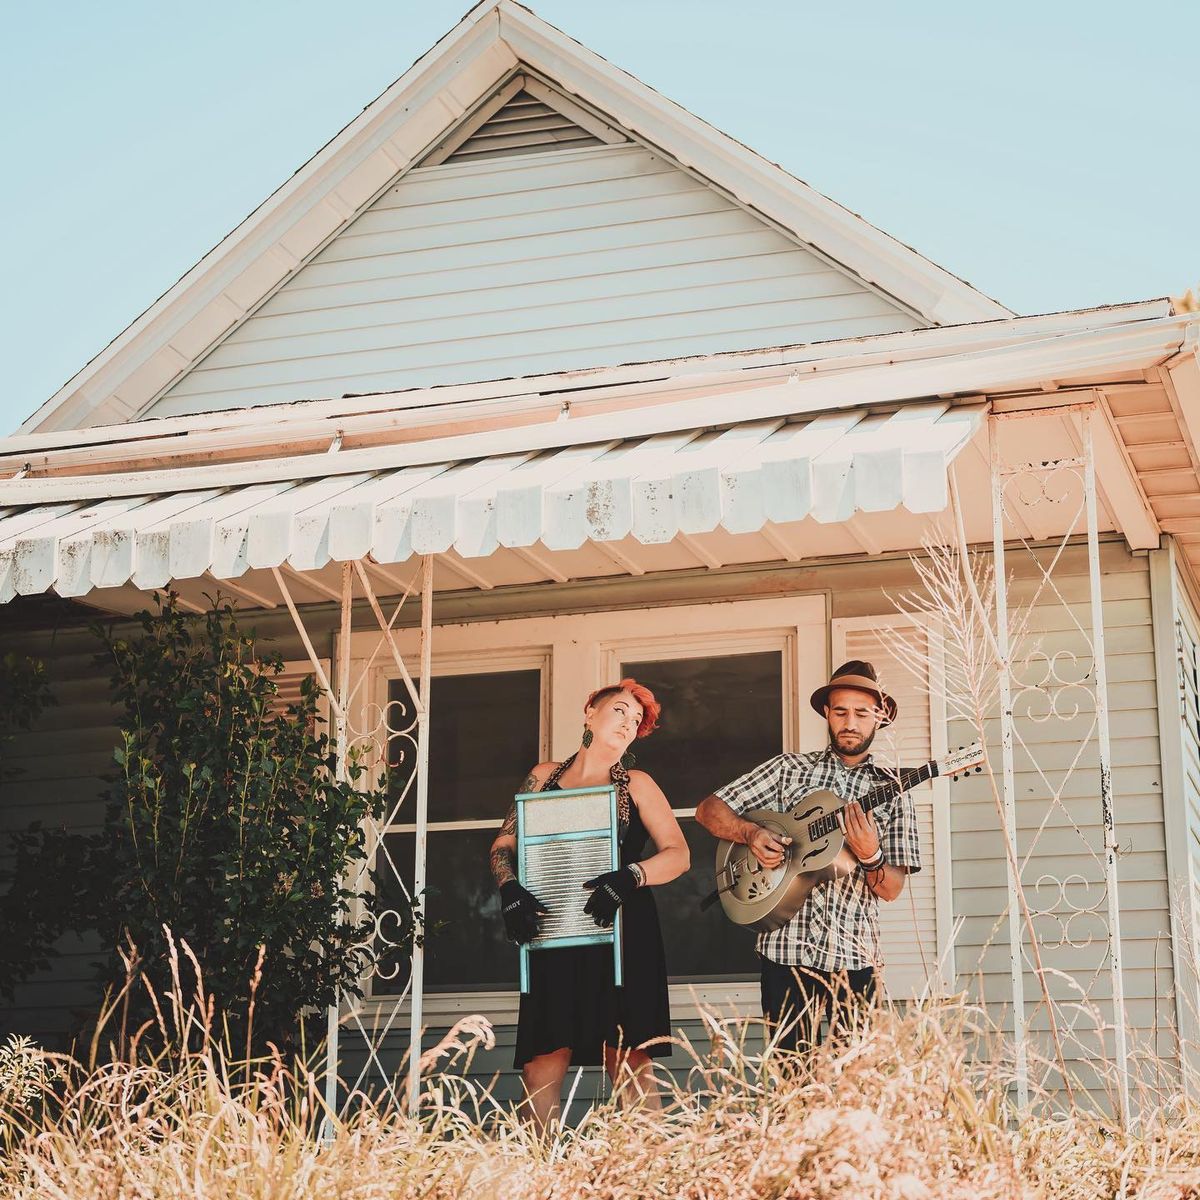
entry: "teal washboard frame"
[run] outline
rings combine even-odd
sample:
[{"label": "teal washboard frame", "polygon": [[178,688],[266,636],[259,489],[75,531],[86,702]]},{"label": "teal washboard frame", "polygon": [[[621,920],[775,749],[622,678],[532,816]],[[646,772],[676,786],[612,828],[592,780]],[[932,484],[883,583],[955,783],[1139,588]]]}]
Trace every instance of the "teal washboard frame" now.
[{"label": "teal washboard frame", "polygon": [[[520,991],[529,992],[529,956],[531,952],[583,945],[611,945],[613,949],[615,986],[623,985],[621,913],[619,909],[611,930],[602,929],[581,912],[588,895],[581,887],[585,879],[620,866],[619,824],[616,791],[612,785],[517,794],[515,798],[518,881],[534,893],[554,915],[548,919],[566,926],[566,932],[546,934],[520,946]],[[537,859],[551,857],[560,846],[568,857],[575,843],[593,843],[577,850],[586,851],[589,863],[586,873],[568,879],[559,891],[547,892],[544,881],[539,881]],[[565,811],[571,807],[588,809],[587,828],[557,828],[567,823]],[[562,911],[568,901],[574,906],[574,890],[578,890],[578,913]],[[603,803],[588,807],[577,803],[590,796]],[[596,817],[607,812],[607,822],[597,826]],[[556,820],[551,806],[557,805],[563,812]]]}]

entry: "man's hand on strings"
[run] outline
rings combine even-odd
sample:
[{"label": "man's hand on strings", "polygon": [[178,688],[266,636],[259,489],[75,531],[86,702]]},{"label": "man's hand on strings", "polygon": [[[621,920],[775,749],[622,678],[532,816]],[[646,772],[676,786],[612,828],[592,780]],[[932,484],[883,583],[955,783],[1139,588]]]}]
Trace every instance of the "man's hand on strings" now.
[{"label": "man's hand on strings", "polygon": [[838,814],[839,823],[844,833],[847,847],[860,862],[869,861],[878,853],[880,846],[880,836],[874,819],[866,813],[857,801],[851,801]]}]

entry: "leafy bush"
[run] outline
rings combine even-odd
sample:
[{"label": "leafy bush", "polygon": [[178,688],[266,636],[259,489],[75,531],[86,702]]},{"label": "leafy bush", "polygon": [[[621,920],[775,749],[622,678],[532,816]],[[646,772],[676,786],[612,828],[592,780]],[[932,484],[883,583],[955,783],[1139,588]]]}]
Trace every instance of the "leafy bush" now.
[{"label": "leafy bush", "polygon": [[260,652],[252,632],[243,632],[232,607],[217,600],[203,616],[186,615],[171,595],[139,615],[140,631],[129,639],[97,626],[115,697],[123,707],[102,832],[90,838],[32,833],[18,840],[16,879],[5,916],[41,923],[36,940],[43,951],[52,927],[98,929],[111,957],[103,966],[106,981],[117,986],[126,975],[119,952],[132,943],[141,958],[140,969],[154,988],[166,992],[172,985],[168,930],[193,950],[206,993],[215,1000],[214,1019],[240,1038],[253,1026],[255,1044],[293,1042],[301,1013],[331,1004],[340,991],[355,993],[370,954],[371,900],[346,883],[363,853],[363,821],[383,808],[384,793],[364,787],[364,767],[352,760],[345,780],[336,779],[334,749],[320,719],[318,687],[306,679],[298,703],[281,712],[277,679],[284,666],[278,655]]}]

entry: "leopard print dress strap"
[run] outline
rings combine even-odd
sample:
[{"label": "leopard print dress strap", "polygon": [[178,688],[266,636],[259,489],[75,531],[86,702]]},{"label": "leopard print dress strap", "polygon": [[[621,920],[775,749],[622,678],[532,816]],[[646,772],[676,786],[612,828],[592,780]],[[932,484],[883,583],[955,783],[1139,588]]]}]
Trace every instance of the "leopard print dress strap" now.
[{"label": "leopard print dress strap", "polygon": [[618,821],[622,830],[626,829],[631,821],[632,801],[629,772],[622,763],[618,762],[611,768],[610,779],[616,790],[617,798]]}]

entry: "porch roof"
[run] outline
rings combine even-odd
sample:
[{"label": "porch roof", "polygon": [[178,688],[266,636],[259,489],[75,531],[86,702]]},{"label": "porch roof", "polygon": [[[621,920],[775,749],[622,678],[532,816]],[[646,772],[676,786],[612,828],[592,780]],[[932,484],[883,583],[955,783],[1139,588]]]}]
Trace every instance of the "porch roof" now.
[{"label": "porch roof", "polygon": [[796,528],[844,523],[859,514],[932,513],[946,508],[948,465],[977,432],[985,405],[927,401],[903,405],[887,414],[854,407],[791,420],[785,412],[715,428],[711,423],[629,437],[615,436],[616,427],[637,422],[607,418],[612,437],[583,420],[576,436],[533,437],[527,428],[509,447],[495,432],[451,440],[461,452],[444,460],[314,476],[310,469],[291,477],[210,486],[176,471],[171,491],[131,487],[133,476],[103,475],[103,499],[77,494],[0,510],[0,602],[52,589],[64,596],[84,596],[96,589],[154,589],[182,579],[250,580],[239,592],[247,599],[273,605],[278,594],[264,573],[275,567],[302,573],[321,599],[323,585],[311,575],[331,563],[368,559],[383,567],[425,554],[442,556],[452,571],[481,587],[491,584],[469,564],[508,550],[545,580],[650,569],[632,557],[635,546],[681,546],[702,564],[723,564],[700,540],[711,534],[746,543],[733,560],[752,561],[799,557]]}]

